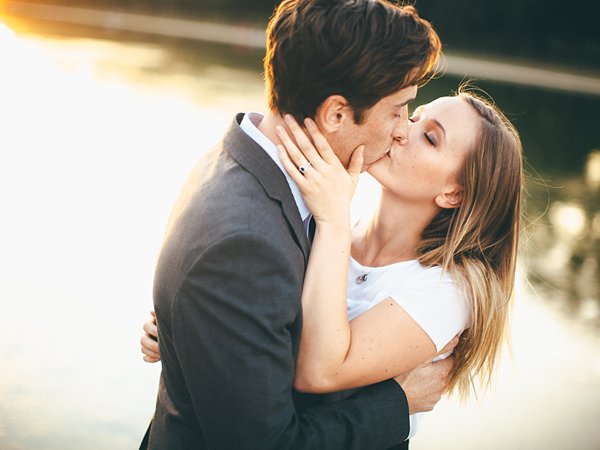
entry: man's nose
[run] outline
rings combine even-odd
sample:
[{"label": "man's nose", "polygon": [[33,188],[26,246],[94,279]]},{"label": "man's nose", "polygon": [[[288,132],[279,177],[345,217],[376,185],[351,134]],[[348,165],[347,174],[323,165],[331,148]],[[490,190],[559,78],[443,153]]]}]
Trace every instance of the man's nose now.
[{"label": "man's nose", "polygon": [[401,145],[405,145],[408,141],[408,126],[409,122],[407,113],[401,115],[401,117],[398,121],[394,130],[394,139],[400,143]]},{"label": "man's nose", "polygon": [[406,124],[401,126],[400,125],[395,129],[394,138],[400,145],[406,145],[408,142],[408,121],[406,121]]},{"label": "man's nose", "polygon": [[408,142],[408,138],[406,137],[403,137],[396,139],[401,146],[403,146],[407,144]]}]

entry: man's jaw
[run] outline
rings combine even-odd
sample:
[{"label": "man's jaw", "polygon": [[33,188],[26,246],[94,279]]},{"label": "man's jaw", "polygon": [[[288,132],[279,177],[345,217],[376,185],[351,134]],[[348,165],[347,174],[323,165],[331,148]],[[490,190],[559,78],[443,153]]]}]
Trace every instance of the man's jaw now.
[{"label": "man's jaw", "polygon": [[389,145],[387,149],[381,156],[381,157],[371,163],[371,165],[376,162],[381,160],[385,158],[389,158],[391,149],[392,149],[392,144]]},{"label": "man's jaw", "polygon": [[389,158],[389,154],[391,149],[391,145],[379,158],[372,161],[366,162],[368,163],[363,163],[363,166],[361,170],[361,173],[367,171],[371,166],[385,158]]}]

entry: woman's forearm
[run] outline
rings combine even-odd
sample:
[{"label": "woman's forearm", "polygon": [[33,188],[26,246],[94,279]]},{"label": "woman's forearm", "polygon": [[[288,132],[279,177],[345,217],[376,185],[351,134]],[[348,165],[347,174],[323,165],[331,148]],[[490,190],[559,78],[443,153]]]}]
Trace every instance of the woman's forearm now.
[{"label": "woman's forearm", "polygon": [[341,220],[336,223],[319,223],[315,234],[305,278],[302,296],[303,318],[303,328],[296,372],[296,388],[302,391],[320,391],[326,386],[330,385],[336,369],[342,365],[350,347],[351,333],[347,315],[347,280],[351,243],[349,220]]},{"label": "woman's forearm", "polygon": [[310,256],[302,293],[303,327],[295,379],[295,388],[301,392],[326,393],[373,384],[409,371],[436,354],[435,344],[427,334],[398,303],[389,297],[379,302],[350,323],[347,318],[347,282],[351,243],[350,228],[346,225],[339,225],[343,221],[336,221],[337,225],[328,222],[318,226]]}]

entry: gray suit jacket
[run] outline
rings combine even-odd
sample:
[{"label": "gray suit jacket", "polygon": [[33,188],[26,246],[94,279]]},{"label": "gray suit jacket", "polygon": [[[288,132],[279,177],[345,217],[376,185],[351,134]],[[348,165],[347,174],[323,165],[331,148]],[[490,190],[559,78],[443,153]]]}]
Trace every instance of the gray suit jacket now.
[{"label": "gray suit jacket", "polygon": [[186,183],[174,208],[156,270],[153,302],[157,313],[163,366],[154,420],[150,430],[148,449],[385,449],[403,441],[408,433],[408,409],[404,393],[397,383],[388,381],[363,389],[349,398],[338,402],[324,403],[324,396],[300,394],[293,390],[293,380],[302,324],[301,291],[310,247],[297,208],[284,176],[268,155],[238,127],[242,114],[234,120],[221,143],[199,162]]}]

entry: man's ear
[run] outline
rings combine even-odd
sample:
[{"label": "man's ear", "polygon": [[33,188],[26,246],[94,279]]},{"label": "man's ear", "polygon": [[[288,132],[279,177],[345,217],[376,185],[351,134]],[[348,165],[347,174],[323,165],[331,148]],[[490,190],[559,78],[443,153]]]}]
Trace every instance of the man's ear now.
[{"label": "man's ear", "polygon": [[344,124],[348,120],[353,121],[352,111],[346,98],[340,95],[331,95],[322,102],[318,108],[315,116],[315,120],[322,131],[329,134],[337,132]]},{"label": "man's ear", "polygon": [[463,188],[458,184],[451,184],[440,194],[435,197],[435,202],[438,207],[446,209],[451,209],[459,207],[461,205],[463,198]]}]

